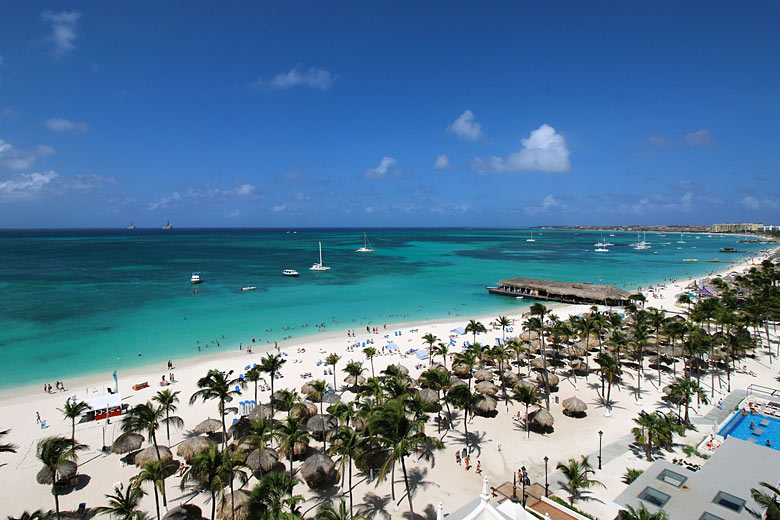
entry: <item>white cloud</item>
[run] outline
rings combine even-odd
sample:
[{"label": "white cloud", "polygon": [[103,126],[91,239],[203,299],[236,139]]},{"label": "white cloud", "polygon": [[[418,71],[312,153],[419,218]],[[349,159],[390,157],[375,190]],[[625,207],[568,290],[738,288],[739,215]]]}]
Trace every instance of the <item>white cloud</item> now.
[{"label": "white cloud", "polygon": [[664,148],[680,146],[709,148],[714,145],[712,138],[711,130],[706,129],[701,129],[687,134],[678,139],[671,138],[663,135],[653,134],[644,139],[644,142],[659,148]]},{"label": "white cloud", "polygon": [[537,214],[555,210],[563,210],[567,209],[567,205],[561,202],[552,194],[548,194],[538,205],[529,205],[524,208],[525,212],[529,214]]},{"label": "white cloud", "polygon": [[[620,203],[617,207],[619,212],[624,213],[629,213],[637,215],[661,211],[666,212],[690,212],[693,208],[694,201],[700,197],[694,197],[693,192],[686,192],[677,199],[671,199],[666,196],[659,194],[653,194],[641,197],[632,202],[626,202]],[[709,198],[708,202],[716,200]]]},{"label": "white cloud", "polygon": [[47,171],[38,173],[26,173],[17,175],[14,177],[0,182],[0,200],[6,201],[31,199],[37,197],[52,181],[58,177],[57,173],[53,171]]},{"label": "white cloud", "polygon": [[272,211],[277,213],[286,211],[287,205],[283,204],[280,205],[276,205],[272,207]]},{"label": "white cloud", "polygon": [[237,195],[242,196],[249,196],[255,193],[255,187],[250,184],[241,184],[235,191]]},{"label": "white cloud", "polygon": [[71,121],[63,118],[52,118],[43,122],[44,125],[51,130],[59,133],[64,132],[86,132],[89,127],[87,123]]},{"label": "white cloud", "polygon": [[529,138],[522,139],[522,149],[509,155],[505,158],[494,156],[486,160],[478,158],[473,161],[472,168],[481,173],[498,172],[541,171],[559,173],[569,173],[571,166],[569,159],[570,153],[563,135],[557,133],[553,127],[543,123],[539,128],[531,132]]},{"label": "white cloud", "polygon": [[476,121],[473,112],[467,108],[446,130],[453,133],[460,139],[468,141],[478,141],[483,135],[481,124]]},{"label": "white cloud", "polygon": [[777,199],[767,198],[759,198],[749,195],[741,199],[740,203],[748,209],[756,211],[761,210],[774,210],[780,207],[780,204]]},{"label": "white cloud", "polygon": [[244,183],[239,185],[233,189],[222,189],[214,187],[209,183],[203,185],[189,188],[183,191],[175,191],[171,195],[163,197],[158,200],[148,204],[148,209],[152,211],[159,209],[163,209],[191,204],[195,205],[206,201],[218,199],[252,198],[256,197],[256,189],[253,185]]},{"label": "white cloud", "polygon": [[438,170],[445,170],[454,167],[449,163],[447,155],[443,154],[438,156],[434,164],[434,168]]},{"label": "white cloud", "polygon": [[331,72],[317,67],[311,67],[304,71],[301,66],[297,65],[290,70],[279,74],[269,81],[261,79],[257,80],[251,85],[256,88],[262,88],[274,90],[282,90],[291,88],[297,86],[305,86],[316,89],[322,90],[326,90],[330,88],[335,80]]},{"label": "white cloud", "polygon": [[397,165],[397,160],[391,157],[384,156],[381,161],[379,165],[375,168],[369,169],[364,172],[363,177],[373,179],[379,179],[385,177],[389,170],[391,168]]},{"label": "white cloud", "polygon": [[52,45],[52,52],[55,58],[59,58],[75,49],[75,41],[77,37],[76,26],[81,16],[79,12],[75,11],[55,13],[48,10],[42,13],[42,17],[43,21],[51,25],[51,33],[44,39]]},{"label": "white cloud", "polygon": [[18,149],[2,139],[0,139],[0,170],[20,171],[30,169],[39,157],[51,155],[55,152],[51,146],[39,146],[34,150],[26,150]]}]

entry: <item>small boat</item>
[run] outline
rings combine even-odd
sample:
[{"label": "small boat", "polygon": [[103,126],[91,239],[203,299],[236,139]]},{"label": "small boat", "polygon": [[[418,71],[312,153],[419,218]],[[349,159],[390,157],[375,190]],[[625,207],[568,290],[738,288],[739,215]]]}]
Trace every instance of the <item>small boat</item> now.
[{"label": "small boat", "polygon": [[329,271],[331,268],[327,266],[324,266],[322,262],[322,255],[321,242],[319,242],[319,262],[313,264],[311,268],[308,270],[315,271]]},{"label": "small boat", "polygon": [[167,220],[165,225],[161,228],[164,230],[171,230],[173,227],[169,220]]},{"label": "small boat", "polygon": [[130,224],[125,228],[128,230],[134,230],[136,227],[133,222],[132,220]]},{"label": "small boat", "polygon": [[251,291],[256,290],[256,287],[254,286],[245,286],[247,287],[242,287],[241,291]]},{"label": "small boat", "polygon": [[355,252],[364,253],[371,253],[375,251],[371,246],[367,239],[367,235],[364,231],[364,245],[356,250]]},{"label": "small boat", "polygon": [[687,259],[683,259],[683,262],[698,262],[698,259],[694,259],[688,258]]},{"label": "small boat", "polygon": [[286,269],[282,271],[283,276],[292,277],[297,277],[300,275],[299,274],[296,270],[292,269]]},{"label": "small boat", "polygon": [[191,282],[194,284],[198,284],[202,282],[202,280],[199,272],[193,272],[191,276]]},{"label": "small boat", "polygon": [[609,252],[609,249],[604,247],[599,247],[595,249],[594,248],[594,252]]},{"label": "small boat", "polygon": [[530,238],[526,239],[526,242],[535,242],[535,239],[533,237],[533,232],[531,232],[531,234]]},{"label": "small boat", "polygon": [[680,233],[680,239],[677,243],[683,244],[686,242],[683,239],[683,233]]}]

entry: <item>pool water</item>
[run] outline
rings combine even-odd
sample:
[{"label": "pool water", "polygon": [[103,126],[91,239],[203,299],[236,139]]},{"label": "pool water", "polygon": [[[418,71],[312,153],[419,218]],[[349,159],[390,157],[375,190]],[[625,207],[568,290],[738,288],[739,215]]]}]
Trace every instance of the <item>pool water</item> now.
[{"label": "pool water", "polygon": [[725,438],[730,436],[760,445],[765,446],[768,439],[771,444],[771,448],[780,451],[780,419],[778,419],[760,414],[750,415],[744,416],[737,412],[733,418],[722,428],[719,434]]}]

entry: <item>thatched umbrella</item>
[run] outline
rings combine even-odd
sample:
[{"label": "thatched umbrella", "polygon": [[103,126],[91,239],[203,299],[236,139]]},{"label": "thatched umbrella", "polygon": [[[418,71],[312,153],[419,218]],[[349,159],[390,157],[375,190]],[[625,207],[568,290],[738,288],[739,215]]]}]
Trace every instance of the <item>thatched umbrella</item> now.
[{"label": "thatched umbrella", "polygon": [[265,447],[261,456],[259,449],[252,451],[246,460],[246,464],[255,472],[261,471],[265,473],[270,471],[279,463],[279,453],[274,449],[269,447]]},{"label": "thatched umbrella", "polygon": [[531,422],[541,427],[549,427],[553,426],[554,422],[554,418],[548,411],[543,408],[541,408],[531,414]]},{"label": "thatched umbrella", "polygon": [[197,436],[195,437],[190,437],[179,444],[177,448],[177,455],[181,457],[189,463],[196,455],[207,452],[209,449],[210,443],[206,438]]},{"label": "thatched umbrella", "polygon": [[575,396],[569,398],[562,401],[562,405],[565,410],[572,413],[584,413],[587,409],[587,404]]},{"label": "thatched umbrella", "polygon": [[213,433],[222,430],[222,425],[221,421],[214,419],[208,418],[195,426],[194,430],[199,433]]},{"label": "thatched umbrella", "polygon": [[306,439],[301,441],[295,442],[293,446],[293,457],[299,457],[303,455],[307,452],[309,445],[309,441],[310,440]]},{"label": "thatched umbrella", "polygon": [[467,365],[463,364],[457,364],[452,367],[453,373],[459,377],[465,377],[469,376],[471,372],[471,368]]},{"label": "thatched umbrella", "polygon": [[514,385],[516,388],[521,387],[526,387],[531,388],[535,390],[537,388],[535,384],[529,381],[525,380],[520,380]]},{"label": "thatched umbrella", "polygon": [[493,413],[496,409],[497,405],[497,401],[494,397],[487,395],[482,395],[475,405],[475,413],[482,415]]},{"label": "thatched umbrella", "polygon": [[144,440],[142,435],[132,432],[128,432],[119,436],[113,443],[111,447],[111,452],[115,454],[125,454],[136,450],[140,448]]},{"label": "thatched umbrella", "polygon": [[580,371],[584,371],[587,367],[586,363],[585,362],[581,360],[575,359],[570,362],[569,365],[571,369],[578,372]]},{"label": "thatched umbrella", "polygon": [[319,435],[336,429],[338,425],[334,419],[326,415],[320,414],[316,414],[307,420],[306,425],[306,429],[312,433]]},{"label": "thatched umbrella", "polygon": [[489,381],[481,381],[475,385],[475,390],[482,394],[492,395],[496,395],[499,389],[496,385]]},{"label": "thatched umbrella", "polygon": [[366,418],[361,416],[357,416],[352,419],[351,423],[355,431],[362,432],[368,427],[368,423]]},{"label": "thatched umbrella", "polygon": [[272,418],[272,413],[270,407],[262,404],[259,404],[253,408],[251,412],[247,415],[247,419],[251,421],[257,419],[268,420]]},{"label": "thatched umbrella", "polygon": [[[547,383],[551,389],[557,387],[560,381],[559,377],[555,374],[549,373],[547,376]],[[536,380],[540,383],[545,383],[545,378],[544,374],[537,374]]]},{"label": "thatched umbrella", "polygon": [[246,520],[248,516],[248,511],[246,505],[250,496],[249,490],[237,489],[233,494],[232,500],[230,494],[226,493],[217,507],[217,518],[220,520],[233,520],[233,516],[231,513],[231,505],[232,503],[234,508],[233,511],[235,520]]},{"label": "thatched umbrella", "polygon": [[430,366],[429,370],[435,370],[440,372],[445,373],[448,371],[446,367],[439,363],[435,363]]},{"label": "thatched umbrella", "polygon": [[235,439],[239,439],[245,435],[249,428],[251,424],[251,420],[246,417],[241,417],[231,425],[228,429],[228,437],[231,437]]},{"label": "thatched umbrella", "polygon": [[516,384],[520,379],[518,375],[514,372],[507,370],[502,374],[501,378],[506,385],[512,386]]},{"label": "thatched umbrella", "polygon": [[[150,446],[137,454],[135,457],[134,462],[136,466],[140,467],[149,462],[157,461],[158,459],[157,452],[154,446]],[[160,454],[160,459],[163,465],[169,463],[174,458],[169,448],[165,446],[158,446]]]},{"label": "thatched umbrella", "polygon": [[317,396],[317,392],[311,384],[312,383],[305,383],[301,388],[301,394],[305,395],[309,397],[314,398]]},{"label": "thatched umbrella", "polygon": [[231,445],[232,449],[236,452],[246,455],[255,449],[255,443],[251,439],[247,438],[242,438],[236,445],[235,443]]},{"label": "thatched umbrella", "polygon": [[[56,471],[56,481],[59,482],[63,480],[69,479],[76,475],[77,471],[77,463],[67,460],[60,464]],[[44,466],[36,475],[36,479],[39,484],[46,485],[52,484],[52,472],[48,467]]]},{"label": "thatched umbrella", "polygon": [[536,331],[524,331],[526,332],[522,332],[519,336],[520,340],[524,342],[530,342],[533,340],[538,338],[538,332]]},{"label": "thatched umbrella", "polygon": [[479,369],[481,370],[477,370],[474,374],[474,378],[479,381],[491,381],[493,378],[493,374],[490,370],[484,369]]},{"label": "thatched umbrella", "polygon": [[193,504],[182,504],[170,510],[163,516],[163,520],[202,520],[202,512],[201,508]]},{"label": "thatched umbrella", "polygon": [[354,386],[361,385],[365,383],[365,377],[361,376],[356,376],[348,375],[348,376],[344,378],[344,382],[350,386]]},{"label": "thatched umbrella", "polygon": [[395,365],[399,370],[402,375],[407,376],[409,375],[409,369],[399,363]]},{"label": "thatched umbrella", "polygon": [[304,401],[299,403],[294,404],[290,411],[291,415],[299,419],[307,419],[317,413],[318,409],[314,403]]},{"label": "thatched umbrella", "polygon": [[325,403],[330,404],[335,404],[341,401],[340,397],[335,393],[327,393],[322,396],[321,402]]},{"label": "thatched umbrella", "polygon": [[419,392],[420,398],[423,402],[430,403],[438,403],[439,398],[438,397],[437,392],[431,389],[420,389]]},{"label": "thatched umbrella", "polygon": [[585,349],[578,346],[572,346],[564,348],[564,355],[571,357],[575,357],[584,356],[587,352]]},{"label": "thatched umbrella", "polygon": [[288,411],[288,408],[284,408],[282,396],[283,395],[281,390],[277,390],[271,395],[270,400],[274,403],[274,408],[283,411]]},{"label": "thatched umbrella", "polygon": [[318,452],[307,458],[301,466],[301,475],[304,479],[310,488],[316,488],[328,484],[333,481],[337,474],[334,462],[328,456]]},{"label": "thatched umbrella", "polygon": [[545,365],[544,360],[540,357],[538,357],[533,359],[529,362],[532,368],[540,369],[544,369]]},{"label": "thatched umbrella", "polygon": [[456,387],[457,386],[468,386],[468,383],[462,379],[454,378],[451,383],[450,388],[451,389]]}]

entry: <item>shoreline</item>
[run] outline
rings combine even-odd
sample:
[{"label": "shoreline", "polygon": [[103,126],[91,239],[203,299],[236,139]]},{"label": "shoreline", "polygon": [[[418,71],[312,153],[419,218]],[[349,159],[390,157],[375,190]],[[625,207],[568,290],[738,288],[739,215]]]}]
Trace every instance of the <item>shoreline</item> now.
[{"label": "shoreline", "polygon": [[[224,350],[206,353],[200,352],[174,360],[173,372],[184,370],[219,362],[231,362],[242,357],[248,361],[245,344],[243,350],[235,350],[238,345],[226,340],[219,348]],[[346,336],[347,330],[356,330],[359,337],[366,333],[360,330],[368,325],[361,322],[351,327],[320,333],[316,332],[303,336],[277,341],[281,352],[295,344],[299,346],[314,348],[335,341],[340,337],[348,344],[359,338]],[[104,387],[113,387],[113,371],[107,368],[105,377],[99,377],[103,372],[97,371],[62,379],[69,393]],[[492,321],[496,316],[484,314],[475,318],[465,316],[417,319],[388,323],[393,330],[424,327],[439,327],[444,325],[459,324],[472,319],[483,322]],[[41,385],[50,381],[39,380],[27,384],[4,388],[0,387],[0,405],[25,401],[33,394],[39,393]],[[161,359],[147,362],[121,371],[117,370],[121,391],[121,381],[126,378],[149,379],[150,385],[154,384],[149,375],[154,372],[165,373],[169,372]],[[690,281],[716,276],[722,276],[753,259],[755,255],[747,255],[737,260],[727,263],[728,267],[714,270],[702,275],[689,277]],[[624,285],[636,291],[643,291],[649,287],[668,282],[671,278],[666,278],[644,283],[636,282]],[[511,310],[503,310],[498,313],[504,314],[511,318],[519,318],[536,300],[525,300],[518,308],[524,312],[518,313]],[[276,348],[270,343],[252,345],[253,351],[249,356],[262,355]],[[538,300],[550,309],[572,308],[578,305]],[[766,249],[771,252],[780,252],[780,247]],[[379,334],[369,334],[369,338],[382,335],[383,329]],[[61,392],[54,392],[46,395],[56,395]],[[374,320],[369,320],[367,324],[372,324]],[[258,362],[253,357],[250,362]],[[106,394],[104,388],[100,394]],[[758,249],[754,253],[761,254]],[[159,362],[160,368],[155,368]]]}]

